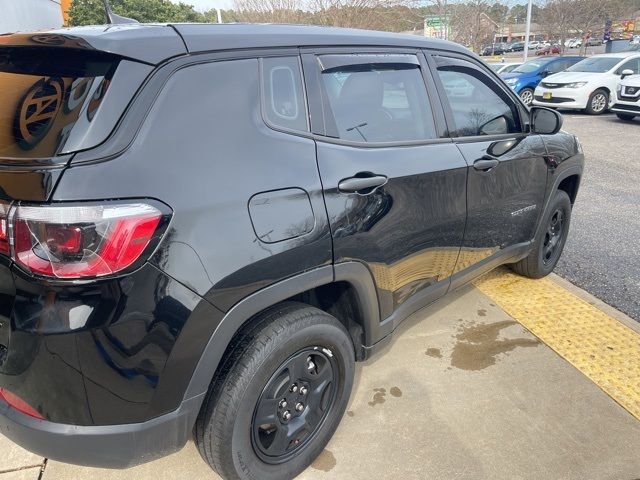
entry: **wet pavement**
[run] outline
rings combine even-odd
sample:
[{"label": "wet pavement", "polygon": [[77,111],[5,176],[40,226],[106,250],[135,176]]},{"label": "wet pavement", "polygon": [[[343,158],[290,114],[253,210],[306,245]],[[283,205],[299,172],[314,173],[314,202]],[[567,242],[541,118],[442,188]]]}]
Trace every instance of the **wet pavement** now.
[{"label": "wet pavement", "polygon": [[614,114],[595,117],[573,112],[563,112],[565,119],[564,129],[579,136],[583,145],[587,162],[586,169],[573,213],[570,233],[564,252],[556,269],[556,273],[640,322],[640,117],[630,123],[620,121]]},{"label": "wet pavement", "polygon": [[[334,437],[310,468],[300,476],[300,480],[346,479],[401,479],[537,480],[542,479],[585,480],[631,479],[640,478],[640,423],[584,375],[534,336],[498,306],[499,301],[470,286],[415,314],[402,325],[393,341],[382,354],[363,364],[357,365],[354,389],[347,411]],[[0,457],[0,480],[73,480],[89,478],[97,480],[166,480],[180,478],[195,480],[218,479],[200,458],[192,442],[176,454],[129,470],[119,471],[78,467],[51,461],[42,469],[43,459],[27,453],[0,436],[0,451],[8,453],[10,461]],[[587,299],[591,307],[604,308],[594,299]]]}]

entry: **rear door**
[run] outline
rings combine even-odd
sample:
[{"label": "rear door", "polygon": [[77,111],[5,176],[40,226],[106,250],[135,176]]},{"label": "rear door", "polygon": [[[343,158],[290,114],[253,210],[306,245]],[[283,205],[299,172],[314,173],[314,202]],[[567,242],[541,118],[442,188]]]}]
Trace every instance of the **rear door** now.
[{"label": "rear door", "polygon": [[429,57],[437,73],[437,82],[443,101],[452,138],[469,165],[467,194],[468,216],[465,236],[453,281],[456,286],[526,250],[528,243],[534,236],[538,218],[543,206],[548,171],[545,146],[540,136],[528,133],[528,112],[515,96],[484,67],[470,59],[442,54]]},{"label": "rear door", "polygon": [[467,165],[460,152],[446,135],[441,107],[434,108],[435,85],[424,67],[424,58],[415,53],[373,52],[351,54],[339,53],[303,54],[306,80],[310,89],[312,128],[317,140],[317,156],[333,238],[335,262],[357,261],[367,265],[375,280],[383,322],[378,337],[388,333],[398,321],[384,321],[392,316],[398,320],[447,291],[463,237],[466,212],[466,189]]}]

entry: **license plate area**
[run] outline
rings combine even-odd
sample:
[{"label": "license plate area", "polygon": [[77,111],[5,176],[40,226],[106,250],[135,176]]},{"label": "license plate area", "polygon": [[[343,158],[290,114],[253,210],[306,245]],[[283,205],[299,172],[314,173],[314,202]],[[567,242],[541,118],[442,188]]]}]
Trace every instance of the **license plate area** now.
[{"label": "license plate area", "polygon": [[544,92],[543,95],[543,99],[546,100],[550,100],[554,97],[553,96],[552,92]]}]

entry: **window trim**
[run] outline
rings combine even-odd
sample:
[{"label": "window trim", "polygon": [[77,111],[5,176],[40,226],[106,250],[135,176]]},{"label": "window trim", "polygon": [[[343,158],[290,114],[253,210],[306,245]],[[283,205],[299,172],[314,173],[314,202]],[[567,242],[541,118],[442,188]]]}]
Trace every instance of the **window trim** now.
[{"label": "window trim", "polygon": [[[424,54],[432,72],[438,93],[445,115],[448,127],[449,135],[456,143],[468,143],[472,142],[502,140],[517,137],[526,136],[530,134],[529,116],[529,110],[524,104],[518,95],[517,95],[501,81],[499,76],[489,68],[482,65],[474,59],[465,56],[438,50],[427,50]],[[437,74],[438,68],[435,57],[453,60],[457,60],[467,62],[471,68],[475,69],[482,73],[509,98],[513,101],[518,113],[521,132],[515,132],[502,134],[488,135],[460,136],[456,135],[455,123],[444,86]]]},{"label": "window trim", "polygon": [[[299,54],[295,54],[288,55],[285,54],[281,55],[258,56],[259,83],[260,109],[260,113],[262,120],[267,127],[277,132],[307,136],[310,134],[310,118],[307,93],[305,79],[301,59]],[[265,90],[265,75],[263,62],[264,58],[274,59],[275,58],[296,58],[298,66],[302,91],[301,92],[306,125],[306,130],[299,130],[274,124],[267,116],[266,112],[267,106],[267,92]]]},{"label": "window trim", "polygon": [[636,57],[629,58],[624,60],[622,64],[618,64],[619,66],[615,69],[614,74],[617,75],[621,75],[623,70],[625,69],[624,66],[628,63],[633,61],[637,62],[638,69],[640,74],[640,56]]},{"label": "window trim", "polygon": [[[309,101],[312,138],[316,141],[359,148],[375,148],[410,147],[435,144],[450,143],[451,139],[443,134],[446,129],[444,122],[444,113],[440,104],[433,101],[433,92],[429,93],[429,88],[435,88],[428,67],[422,56],[422,50],[388,47],[347,49],[343,47],[332,47],[319,49],[307,48],[302,51],[303,76],[307,85],[307,90],[313,94]],[[412,55],[416,57],[417,62],[401,62],[418,68],[426,91],[437,139],[412,140],[381,142],[372,142],[356,141],[341,139],[329,134],[330,128],[335,126],[335,122],[321,76],[323,70],[319,57],[325,55],[355,56],[378,55]],[[357,63],[346,63],[342,66],[357,65]]]}]

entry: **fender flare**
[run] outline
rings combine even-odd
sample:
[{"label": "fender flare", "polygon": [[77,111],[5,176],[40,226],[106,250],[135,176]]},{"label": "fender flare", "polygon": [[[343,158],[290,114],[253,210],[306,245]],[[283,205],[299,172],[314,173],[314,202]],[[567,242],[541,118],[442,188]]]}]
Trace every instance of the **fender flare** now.
[{"label": "fender flare", "polygon": [[546,196],[543,210],[539,218],[534,238],[535,239],[539,233],[540,228],[542,228],[543,221],[548,208],[551,201],[552,195],[558,188],[561,182],[565,179],[571,176],[577,175],[581,181],[583,170],[582,166],[578,165],[572,165],[558,173]]},{"label": "fender flare", "polygon": [[211,336],[196,366],[184,396],[185,401],[200,396],[202,402],[204,398],[203,393],[207,392],[224,354],[228,346],[236,334],[252,317],[269,307],[308,290],[340,281],[349,282],[356,292],[364,321],[365,340],[369,341],[369,337],[379,324],[379,313],[378,300],[372,276],[367,268],[360,262],[346,262],[335,266],[331,265],[320,267],[286,279],[258,291],[239,302],[228,311]]}]

